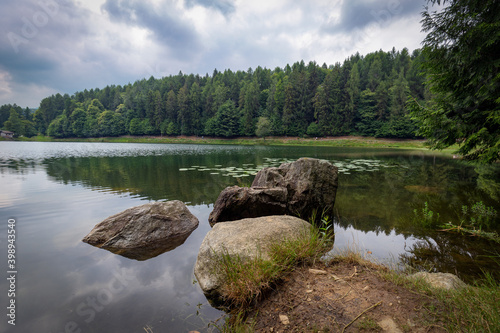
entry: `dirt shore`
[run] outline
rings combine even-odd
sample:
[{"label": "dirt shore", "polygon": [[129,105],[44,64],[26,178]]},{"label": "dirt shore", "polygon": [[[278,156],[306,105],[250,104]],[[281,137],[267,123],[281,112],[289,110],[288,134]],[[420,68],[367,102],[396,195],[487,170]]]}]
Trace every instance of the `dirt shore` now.
[{"label": "dirt shore", "polygon": [[247,317],[255,321],[254,332],[411,332],[446,332],[434,315],[440,311],[438,303],[429,296],[412,291],[383,279],[380,274],[381,267],[363,265],[341,261],[327,266],[318,263],[312,267],[300,267],[285,278],[283,282],[267,295]]}]

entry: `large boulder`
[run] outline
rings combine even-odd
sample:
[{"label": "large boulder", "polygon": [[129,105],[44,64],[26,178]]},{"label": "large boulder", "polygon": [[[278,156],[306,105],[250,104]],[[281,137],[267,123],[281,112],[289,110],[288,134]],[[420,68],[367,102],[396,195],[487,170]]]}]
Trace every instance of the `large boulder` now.
[{"label": "large boulder", "polygon": [[195,266],[194,273],[201,288],[209,300],[216,306],[223,304],[223,289],[225,281],[225,276],[218,268],[218,260],[224,255],[237,256],[243,261],[259,257],[265,260],[270,260],[269,251],[273,244],[279,243],[286,239],[295,239],[310,233],[310,224],[302,219],[290,216],[268,216],[257,218],[244,219],[228,223],[217,223],[206,235],[201,245]]},{"label": "large boulder", "polygon": [[166,202],[154,202],[131,208],[110,217],[96,225],[88,235],[84,237],[82,241],[87,243],[136,260],[145,260],[171,250],[182,244],[192,232],[198,227],[199,221],[188,209],[183,202],[175,200]]},{"label": "large boulder", "polygon": [[285,187],[287,190],[287,210],[292,214],[298,214],[306,218],[310,217],[313,209],[325,210],[328,211],[333,208],[335,201],[338,184],[338,169],[328,161],[310,158],[302,158],[292,163],[283,164],[278,168],[266,168],[260,171],[256,176],[251,187]]},{"label": "large boulder", "polygon": [[279,214],[284,214],[300,216],[307,219],[313,215],[313,211],[316,210],[318,218],[324,210],[327,215],[331,213],[334,205],[338,183],[338,169],[328,161],[310,158],[302,158],[294,162],[283,164],[279,167],[263,168],[256,176],[250,188],[229,187],[224,190],[219,196],[214,205],[214,209],[210,215],[209,220],[211,225],[220,222],[231,221],[245,218],[265,216]]},{"label": "large boulder", "polygon": [[287,192],[286,188],[250,188],[246,187],[232,186],[225,189],[221,192],[214,206],[214,210],[210,213],[209,221],[211,225],[220,221],[232,221],[240,219],[271,215],[282,215],[286,214],[287,210],[286,202],[287,198]]}]

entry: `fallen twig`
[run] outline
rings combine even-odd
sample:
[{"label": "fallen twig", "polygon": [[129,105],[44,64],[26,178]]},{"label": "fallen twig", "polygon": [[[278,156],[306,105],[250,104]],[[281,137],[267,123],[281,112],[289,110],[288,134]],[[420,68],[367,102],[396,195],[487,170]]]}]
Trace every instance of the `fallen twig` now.
[{"label": "fallen twig", "polygon": [[342,333],[344,333],[346,329],[358,319],[365,313],[374,308],[382,304],[382,301],[379,302],[373,305],[366,309],[362,312],[355,318],[343,328]]},{"label": "fallen twig", "polygon": [[340,300],[344,298],[351,292],[352,288],[351,286],[350,288],[345,295],[341,296],[341,297],[334,300],[335,302]]}]

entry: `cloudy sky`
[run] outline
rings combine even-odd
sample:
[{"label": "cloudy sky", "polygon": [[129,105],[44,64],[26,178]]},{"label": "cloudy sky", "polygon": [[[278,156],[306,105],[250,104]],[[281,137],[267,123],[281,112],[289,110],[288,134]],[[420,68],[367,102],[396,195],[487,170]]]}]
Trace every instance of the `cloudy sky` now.
[{"label": "cloudy sky", "polygon": [[333,64],[357,52],[363,55],[381,49],[385,51],[406,47],[411,51],[419,46],[425,35],[421,34],[420,15],[426,3],[424,0],[82,0],[0,0],[0,104],[15,103],[23,107],[37,107],[41,99],[55,93],[70,94],[90,88],[102,88],[110,84],[122,85],[152,76],[159,77],[184,73],[211,74],[214,69],[246,70],[260,66],[272,69],[299,61]]}]

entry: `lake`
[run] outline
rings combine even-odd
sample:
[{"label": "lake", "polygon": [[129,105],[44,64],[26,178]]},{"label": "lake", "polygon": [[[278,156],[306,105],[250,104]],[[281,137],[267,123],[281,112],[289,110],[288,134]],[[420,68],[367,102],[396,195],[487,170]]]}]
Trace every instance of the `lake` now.
[{"label": "lake", "polygon": [[[463,206],[481,202],[500,211],[500,171],[498,166],[472,166],[444,155],[408,150],[313,147],[294,147],[88,143],[0,142],[0,224],[2,263],[7,278],[8,232],[14,227],[16,234],[15,297],[4,297],[12,286],[5,278],[0,281],[2,307],[7,314],[10,299],[16,299],[16,327],[9,325],[5,313],[0,324],[0,332],[143,332],[149,326],[156,332],[214,331],[213,323],[224,315],[209,305],[194,278],[193,269],[199,247],[209,229],[208,216],[220,191],[231,185],[249,186],[259,169],[306,157],[325,159],[339,166],[339,186],[335,207],[335,249],[355,249],[373,260],[398,266],[411,265],[419,269],[454,273],[469,282],[481,276],[483,269],[500,278],[499,254],[500,247],[497,243],[462,235],[424,229],[415,224],[415,208],[419,213],[427,202],[430,210],[440,214],[440,221],[458,221]],[[81,240],[95,225],[109,216],[148,201],[182,200],[200,221],[200,225],[181,246],[148,260],[137,261],[85,244]],[[497,216],[493,224],[500,225]]]}]

